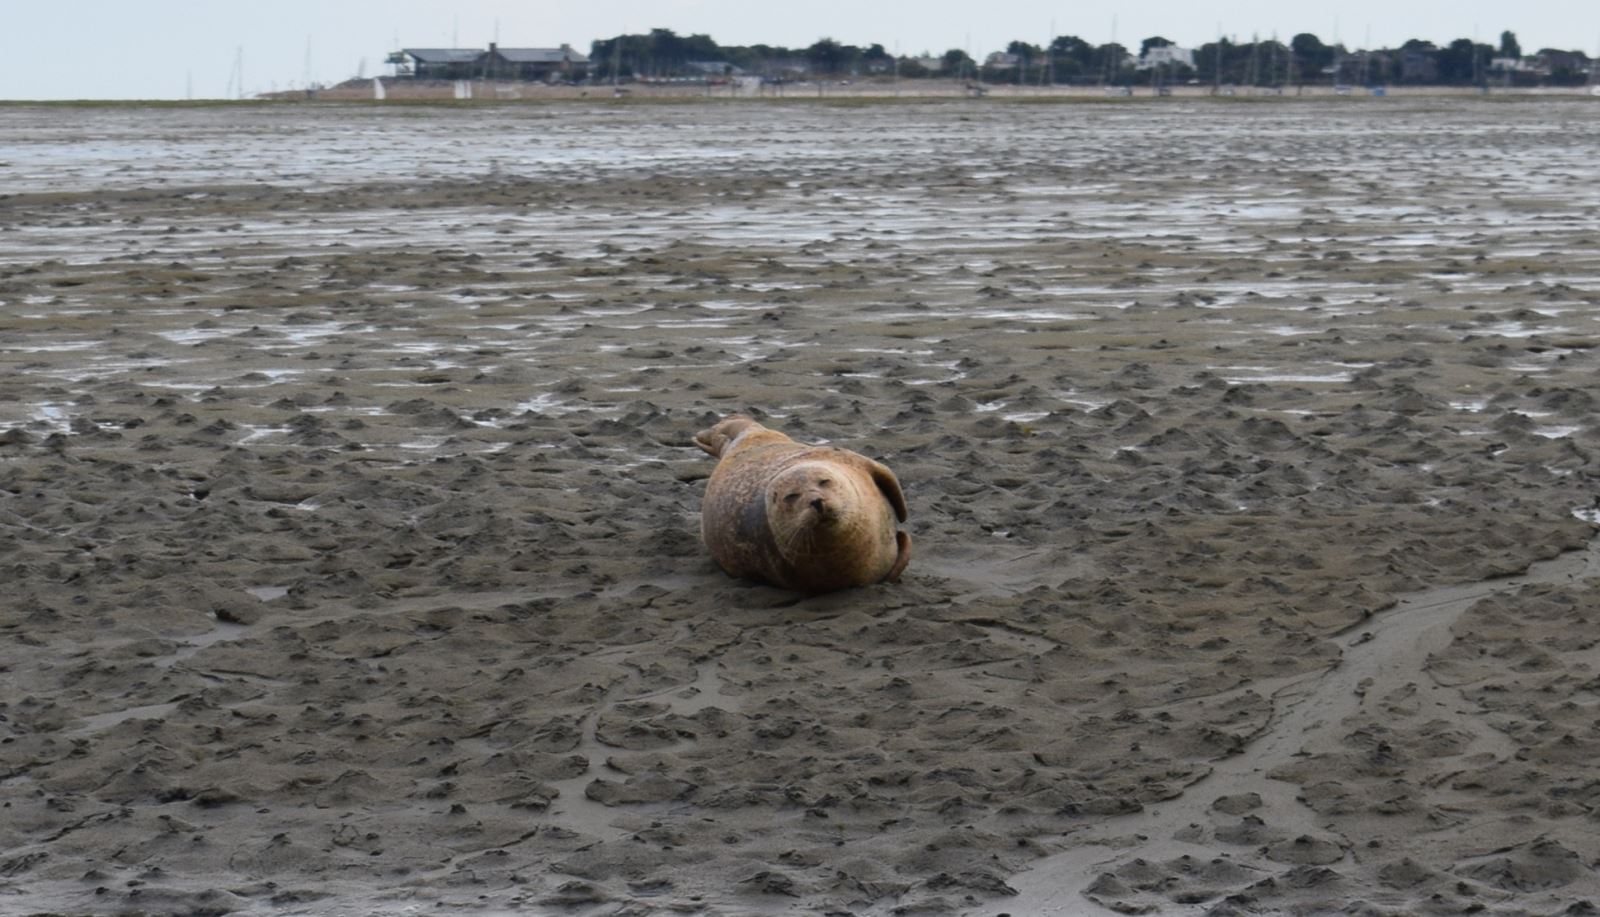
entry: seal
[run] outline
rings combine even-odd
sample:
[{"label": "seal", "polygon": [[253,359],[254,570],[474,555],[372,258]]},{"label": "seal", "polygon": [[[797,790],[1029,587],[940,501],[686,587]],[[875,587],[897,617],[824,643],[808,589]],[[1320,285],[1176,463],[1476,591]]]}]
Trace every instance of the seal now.
[{"label": "seal", "polygon": [[907,519],[907,503],[895,474],[882,464],[852,451],[832,447],[804,445],[743,415],[731,415],[693,437],[696,444],[719,461],[708,481],[701,514],[701,536],[719,566],[731,576],[761,581],[794,591],[816,593],[898,579],[910,559],[911,537],[896,526]]}]

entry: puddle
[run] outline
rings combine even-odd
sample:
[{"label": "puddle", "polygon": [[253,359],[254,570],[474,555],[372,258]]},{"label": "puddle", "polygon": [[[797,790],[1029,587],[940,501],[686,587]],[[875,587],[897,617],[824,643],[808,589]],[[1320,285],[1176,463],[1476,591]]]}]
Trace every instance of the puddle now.
[{"label": "puddle", "polygon": [[290,427],[277,427],[243,424],[240,429],[246,431],[245,435],[238,439],[237,443],[242,445],[262,440],[270,436],[286,434],[292,432]]},{"label": "puddle", "polygon": [[63,738],[72,738],[88,735],[108,729],[127,721],[138,719],[164,719],[178,708],[179,702],[166,703],[138,706],[79,718],[82,724],[79,728],[57,734]]},{"label": "puddle", "polygon": [[[1223,379],[1230,384],[1273,383],[1346,383],[1354,380],[1353,372],[1285,372],[1269,367],[1252,365],[1208,366],[1209,371],[1221,374]],[[1358,369],[1364,365],[1342,363],[1337,365]]]},{"label": "puddle", "polygon": [[738,710],[740,703],[738,698],[726,696],[721,693],[721,665],[713,660],[701,663],[695,681],[686,686],[679,686],[633,700],[647,699],[667,704],[671,712],[684,716],[692,716],[702,710],[713,707],[728,711]]},{"label": "puddle", "polygon": [[[607,806],[586,797],[587,787],[597,779],[622,780],[624,776],[607,770],[603,763],[608,757],[618,754],[618,750],[597,741],[596,730],[601,710],[586,717],[583,723],[581,741],[574,753],[583,755],[591,764],[583,775],[549,783],[559,792],[545,816],[556,821],[564,828],[608,841],[626,840],[633,832],[617,826],[616,822],[672,808],[672,803],[644,803]],[[624,703],[647,701],[666,705],[672,713],[688,717],[710,707],[733,711],[738,708],[738,699],[721,694],[721,667],[713,660],[699,665],[694,682],[617,700]]]},{"label": "puddle", "polygon": [[229,622],[216,621],[213,629],[202,634],[185,637],[179,648],[173,653],[152,660],[153,664],[161,668],[168,668],[192,658],[206,648],[221,643],[242,639],[249,630],[248,626]]},{"label": "puddle", "polygon": [[47,428],[55,432],[70,432],[72,419],[64,406],[55,404],[42,403],[34,405],[31,416],[34,421],[44,424]]},{"label": "puddle", "polygon": [[1352,381],[1353,375],[1349,373],[1311,374],[1276,373],[1263,373],[1258,375],[1244,376],[1224,376],[1225,381],[1231,384],[1270,383],[1342,383]]},{"label": "puddle", "polygon": [[449,438],[445,436],[436,436],[401,442],[396,444],[398,448],[417,451],[428,451],[435,450],[443,446]]},{"label": "puddle", "polygon": [[585,408],[559,399],[554,395],[549,393],[544,393],[529,400],[518,403],[512,409],[515,414],[530,412],[543,415],[559,415],[582,410]]},{"label": "puddle", "polygon": [[614,750],[603,745],[595,738],[599,713],[594,713],[585,718],[582,729],[582,739],[573,754],[581,755],[589,761],[589,769],[581,776],[548,782],[559,793],[551,803],[544,817],[558,822],[563,828],[606,841],[622,841],[632,833],[613,823],[633,812],[642,810],[644,806],[626,806],[610,807],[590,799],[586,795],[587,787],[596,780],[604,761]]}]

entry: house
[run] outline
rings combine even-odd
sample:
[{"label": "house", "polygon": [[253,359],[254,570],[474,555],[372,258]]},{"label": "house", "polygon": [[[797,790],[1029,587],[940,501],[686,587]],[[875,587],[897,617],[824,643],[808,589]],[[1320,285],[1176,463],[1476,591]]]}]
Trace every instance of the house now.
[{"label": "house", "polygon": [[1553,49],[1541,49],[1535,57],[1535,69],[1542,75],[1566,75],[1569,79],[1578,75],[1590,73],[1593,66],[1591,59],[1582,51],[1564,51]]},{"label": "house", "polygon": [[1518,57],[1498,56],[1491,59],[1489,66],[1490,72],[1502,72],[1533,73],[1536,69],[1535,63],[1533,59]]},{"label": "house", "polygon": [[491,78],[547,82],[570,82],[584,79],[588,74],[589,58],[565,43],[558,48],[500,48],[492,42],[486,56],[488,60],[488,74]]},{"label": "house", "polygon": [[481,61],[485,52],[476,49],[407,48],[389,56],[388,61],[396,66],[396,76],[423,79],[450,80],[473,79],[482,75]]},{"label": "house", "polygon": [[810,79],[811,64],[805,57],[796,56],[763,58],[757,64],[759,72],[765,79],[779,81],[790,81]]},{"label": "house", "polygon": [[746,72],[741,68],[725,61],[687,61],[684,68],[691,74],[712,83],[721,83],[735,77],[743,76]]},{"label": "house", "polygon": [[1404,49],[1400,56],[1400,80],[1409,83],[1432,83],[1438,80],[1437,50],[1430,42],[1418,47]]},{"label": "house", "polygon": [[435,80],[495,79],[545,82],[581,80],[588,75],[589,58],[565,43],[558,48],[500,48],[492,42],[487,50],[454,48],[450,49],[406,48],[389,56],[388,62],[396,66],[396,77]]},{"label": "house", "polygon": [[1004,52],[993,52],[987,56],[984,62],[984,68],[990,70],[1012,70],[1021,65],[1022,59],[1020,55]]},{"label": "house", "polygon": [[1193,50],[1181,48],[1175,45],[1148,47],[1137,64],[1137,69],[1150,69],[1170,64],[1190,68],[1194,67]]}]

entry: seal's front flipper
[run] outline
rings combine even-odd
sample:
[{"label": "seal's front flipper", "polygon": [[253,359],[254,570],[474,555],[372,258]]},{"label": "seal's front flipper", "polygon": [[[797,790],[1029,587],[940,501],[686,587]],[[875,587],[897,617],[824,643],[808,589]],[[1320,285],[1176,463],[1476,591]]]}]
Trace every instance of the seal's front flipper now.
[{"label": "seal's front flipper", "polygon": [[886,576],[884,582],[898,583],[902,573],[908,564],[911,554],[911,537],[904,530],[895,532],[898,549],[898,554],[894,565]]},{"label": "seal's front flipper", "polygon": [[[891,505],[899,521],[904,522],[908,516],[907,503],[897,478],[891,470],[877,461],[865,459],[872,478]],[[908,543],[902,545],[902,553],[908,549]]]}]

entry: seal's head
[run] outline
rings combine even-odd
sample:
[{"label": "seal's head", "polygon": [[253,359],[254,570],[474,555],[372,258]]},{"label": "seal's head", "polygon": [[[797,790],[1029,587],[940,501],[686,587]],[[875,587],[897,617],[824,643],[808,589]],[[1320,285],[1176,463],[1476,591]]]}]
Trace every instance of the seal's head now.
[{"label": "seal's head", "polygon": [[855,536],[865,537],[871,531],[881,528],[888,511],[887,503],[870,478],[839,462],[805,461],[790,466],[769,480],[765,495],[768,522],[780,552],[791,559],[805,555],[858,550]]},{"label": "seal's head", "polygon": [[801,525],[812,525],[826,523],[838,519],[841,508],[841,490],[848,487],[848,476],[842,476],[845,480],[838,480],[837,469],[822,463],[805,462],[792,466],[772,479],[767,489],[768,513]]}]

